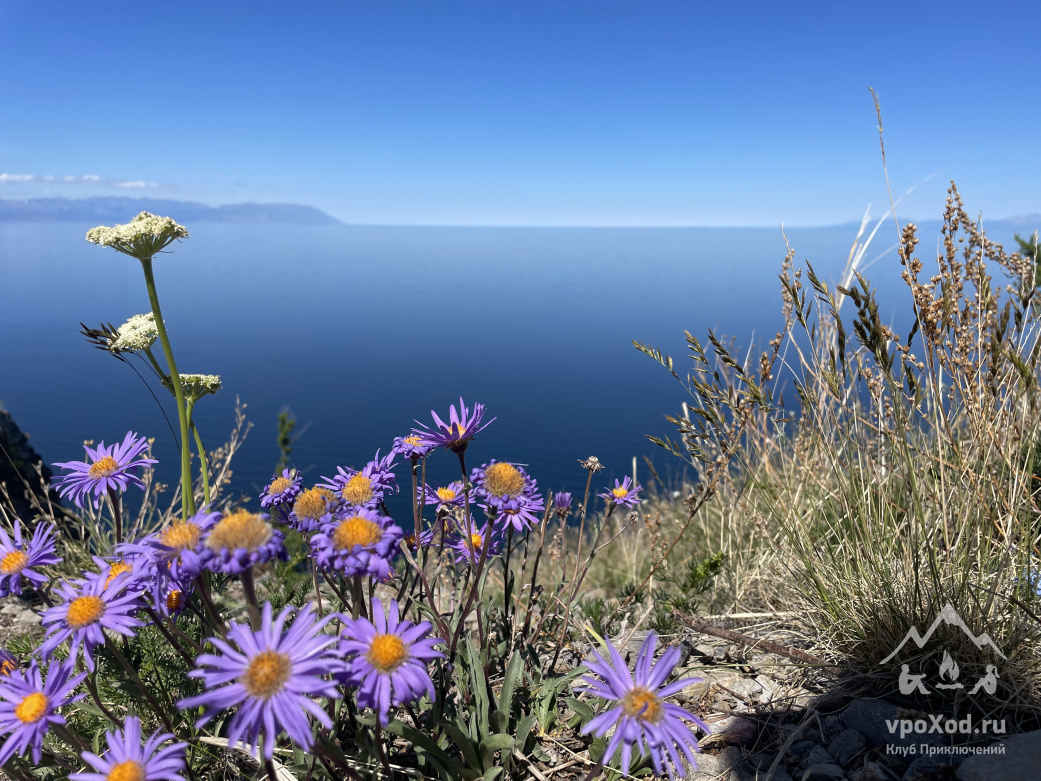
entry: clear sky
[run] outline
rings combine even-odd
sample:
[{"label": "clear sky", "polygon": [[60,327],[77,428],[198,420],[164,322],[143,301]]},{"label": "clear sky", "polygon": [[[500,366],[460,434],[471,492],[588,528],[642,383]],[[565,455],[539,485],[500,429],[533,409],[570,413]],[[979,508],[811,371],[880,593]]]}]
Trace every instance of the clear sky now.
[{"label": "clear sky", "polygon": [[878,216],[888,203],[869,84],[881,94],[890,178],[896,195],[927,179],[898,209],[903,217],[939,218],[948,179],[956,179],[971,212],[994,218],[1041,212],[1041,2],[760,3],[647,0],[427,0],[423,2],[61,2],[0,0],[0,198],[129,194],[219,203],[254,201],[306,203],[353,223],[492,225],[814,225],[858,220],[869,202]]}]

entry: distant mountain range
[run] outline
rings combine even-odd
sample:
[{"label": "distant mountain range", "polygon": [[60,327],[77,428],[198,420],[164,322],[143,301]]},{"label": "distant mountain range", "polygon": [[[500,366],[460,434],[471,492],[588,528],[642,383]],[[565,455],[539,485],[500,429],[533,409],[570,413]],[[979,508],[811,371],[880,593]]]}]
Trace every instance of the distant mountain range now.
[{"label": "distant mountain range", "polygon": [[252,224],[263,223],[282,223],[306,225],[336,224],[340,221],[313,207],[294,204],[269,204],[247,203],[214,207],[197,202],[116,197],[94,197],[83,199],[43,198],[19,200],[0,200],[0,222],[89,222],[93,224],[114,224],[128,222],[142,210],[170,217],[183,224],[204,222]]}]

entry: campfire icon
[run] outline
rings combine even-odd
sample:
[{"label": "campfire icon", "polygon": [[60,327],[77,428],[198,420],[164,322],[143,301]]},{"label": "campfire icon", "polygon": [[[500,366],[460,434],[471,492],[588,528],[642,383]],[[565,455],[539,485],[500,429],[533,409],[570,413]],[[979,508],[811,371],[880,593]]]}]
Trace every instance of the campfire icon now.
[{"label": "campfire icon", "polygon": [[936,688],[946,690],[951,690],[964,688],[963,684],[957,681],[959,674],[959,668],[957,664],[946,650],[944,650],[942,662],[939,669],[940,677],[951,682],[940,683],[936,684]]}]

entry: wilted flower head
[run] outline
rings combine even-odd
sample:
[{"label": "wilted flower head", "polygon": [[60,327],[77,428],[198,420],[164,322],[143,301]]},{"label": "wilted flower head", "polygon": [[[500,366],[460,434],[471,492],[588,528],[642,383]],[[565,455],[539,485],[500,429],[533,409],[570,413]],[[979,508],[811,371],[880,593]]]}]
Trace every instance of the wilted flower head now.
[{"label": "wilted flower head", "polygon": [[425,443],[420,435],[414,433],[403,437],[395,437],[391,452],[407,457],[411,460],[418,459],[427,455],[434,446]]},{"label": "wilted flower head", "polygon": [[472,438],[496,419],[494,418],[482,424],[486,406],[476,403],[472,415],[460,396],[459,411],[451,404],[449,419],[446,424],[432,409],[431,413],[435,426],[429,427],[416,421],[420,428],[413,433],[419,436],[423,443],[432,447],[444,447],[458,453],[463,452]]},{"label": "wilted flower head", "polygon": [[621,484],[616,478],[614,487],[598,495],[617,505],[624,505],[630,507],[634,507],[641,502],[637,495],[642,491],[642,487],[638,484],[634,484],[630,477],[626,476]]},{"label": "wilted flower head", "polygon": [[239,510],[222,517],[210,529],[203,543],[201,561],[208,570],[230,574],[238,574],[251,567],[278,558],[285,559],[287,555],[282,532],[272,528],[265,515]]},{"label": "wilted flower head", "polygon": [[34,659],[27,670],[14,672],[0,679],[0,732],[5,738],[0,745],[0,767],[14,756],[23,756],[31,745],[34,764],[41,762],[43,739],[51,724],[65,724],[67,720],[57,712],[59,708],[83,698],[84,694],[72,696],[72,692],[87,675],[82,673],[74,677],[75,660],[51,663],[42,675],[38,662]]},{"label": "wilted flower head", "polygon": [[104,758],[90,752],[83,752],[81,758],[98,772],[80,772],[69,775],[71,781],[184,781],[180,773],[184,768],[186,743],[176,743],[160,748],[162,744],[175,739],[174,735],[157,731],[142,745],[141,720],[134,716],[127,716],[122,732],[108,731],[105,736],[108,751]]},{"label": "wilted flower head", "polygon": [[311,538],[312,553],[320,566],[333,568],[347,577],[365,573],[380,580],[390,575],[390,561],[403,535],[402,529],[389,518],[380,516],[369,508],[354,508],[339,518],[334,519],[322,526],[321,531]]},{"label": "wilted flower head", "polygon": [[65,601],[45,610],[41,620],[48,633],[39,650],[41,657],[47,659],[56,648],[66,641],[70,641],[70,658],[75,658],[82,646],[84,662],[88,670],[94,671],[93,650],[105,642],[104,630],[131,637],[135,635],[135,628],[143,624],[135,615],[144,606],[141,588],[135,588],[131,573],[122,573],[109,582],[98,574],[85,580],[61,584],[56,590],[59,597]]},{"label": "wilted flower head", "polygon": [[190,237],[187,229],[167,217],[162,217],[146,212],[142,212],[129,223],[110,227],[100,226],[87,231],[86,240],[90,243],[108,247],[141,260],[147,260],[167,247],[173,241]]},{"label": "wilted flower head", "polygon": [[261,506],[265,508],[290,504],[301,493],[302,478],[296,469],[284,469],[280,475],[275,475],[267,486],[263,489],[260,499]]},{"label": "wilted flower head", "polygon": [[135,315],[128,319],[118,330],[117,336],[109,341],[108,348],[114,352],[133,352],[145,350],[153,344],[158,337],[158,331],[153,313]]},{"label": "wilted flower head", "polygon": [[359,706],[375,709],[380,724],[387,725],[390,720],[390,708],[419,699],[425,693],[434,698],[434,686],[427,670],[428,663],[445,655],[433,648],[444,640],[429,637],[432,625],[425,621],[417,625],[399,619],[399,607],[396,601],[390,601],[390,616],[386,615],[380,599],[372,599],[373,623],[363,618],[347,621],[340,645],[342,652],[346,655],[348,667],[345,677],[347,683],[358,688],[357,701]]},{"label": "wilted flower head", "polygon": [[326,482],[319,485],[335,492],[344,505],[362,507],[375,507],[388,494],[395,493],[398,489],[393,471],[395,454],[393,452],[381,460],[377,450],[376,457],[361,470],[350,468],[337,467],[338,474],[331,478],[322,476]]},{"label": "wilted flower head", "polygon": [[71,498],[78,507],[85,507],[84,500],[93,492],[95,508],[100,506],[101,497],[113,490],[123,493],[131,484],[144,489],[144,483],[131,470],[159,463],[154,459],[142,456],[149,448],[147,438],[138,438],[134,432],[128,432],[122,443],[106,447],[103,440],[96,449],[84,446],[90,462],[60,462],[53,465],[67,471],[56,482],[61,496]]},{"label": "wilted flower head", "polygon": [[554,495],[553,502],[554,509],[558,516],[565,518],[570,514],[573,498],[571,492],[559,492]]},{"label": "wilted flower head", "polygon": [[706,733],[710,731],[705,722],[678,706],[665,700],[701,678],[685,678],[663,686],[681,657],[680,649],[674,646],[667,650],[652,668],[657,636],[655,632],[649,632],[637,656],[633,674],[609,639],[606,644],[611,661],[606,661],[594,650],[595,661],[585,663],[598,678],[586,676],[575,690],[591,693],[608,701],[608,710],[588,722],[582,729],[582,734],[592,733],[598,737],[603,736],[614,726],[614,732],[608,742],[602,761],[606,764],[621,747],[621,768],[623,775],[628,773],[634,745],[648,755],[657,775],[667,771],[673,779],[682,767],[680,753],[693,767],[698,749],[697,736],[684,720],[691,722]]},{"label": "wilted flower head", "polygon": [[222,387],[220,375],[186,374],[179,374],[185,398],[194,403],[207,394],[216,394]]},{"label": "wilted flower head", "polygon": [[62,560],[54,555],[56,549],[53,524],[40,523],[28,545],[23,543],[21,520],[16,520],[13,528],[14,536],[13,541],[0,525],[0,596],[5,596],[9,594],[22,595],[21,581],[23,577],[36,587],[47,582],[47,578],[32,568],[56,564]]},{"label": "wilted flower head", "polygon": [[331,614],[316,622],[310,604],[301,609],[291,627],[282,629],[293,610],[286,606],[274,620],[270,602],[264,604],[261,628],[254,633],[248,626],[232,622],[225,641],[218,638],[208,640],[220,654],[203,654],[197,659],[198,668],[188,676],[203,679],[204,693],[179,701],[178,706],[183,709],[205,706],[207,710],[196,726],[201,727],[226,708],[237,708],[230,719],[227,737],[231,746],[244,738],[251,747],[258,745],[263,732],[263,755],[272,758],[276,735],[284,730],[292,740],[305,749],[312,747],[312,732],[307,716],[308,712],[326,728],[332,727],[328,714],[311,698],[317,696],[336,697],[336,685],[325,677],[342,669],[343,664],[328,648],[336,642],[336,636],[321,631],[336,614]]}]

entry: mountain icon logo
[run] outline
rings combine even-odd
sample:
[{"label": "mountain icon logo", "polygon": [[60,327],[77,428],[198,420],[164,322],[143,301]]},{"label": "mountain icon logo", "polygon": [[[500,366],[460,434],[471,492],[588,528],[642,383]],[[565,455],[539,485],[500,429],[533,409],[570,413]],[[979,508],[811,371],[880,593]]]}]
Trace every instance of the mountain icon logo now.
[{"label": "mountain icon logo", "polygon": [[981,650],[988,646],[1003,660],[1008,659],[988,634],[984,632],[978,636],[971,631],[952,605],[948,603],[943,608],[923,635],[914,625],[910,628],[900,643],[889,656],[882,660],[880,664],[885,664],[894,659],[909,642],[913,642],[918,649],[923,648],[928,642],[941,624],[957,627]]}]

